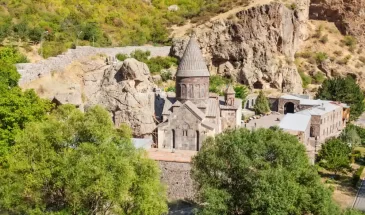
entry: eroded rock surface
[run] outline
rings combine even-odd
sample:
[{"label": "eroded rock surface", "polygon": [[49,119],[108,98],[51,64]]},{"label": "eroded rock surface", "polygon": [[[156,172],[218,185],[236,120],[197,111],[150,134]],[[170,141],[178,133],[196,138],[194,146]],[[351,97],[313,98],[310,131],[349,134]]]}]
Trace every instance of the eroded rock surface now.
[{"label": "eroded rock surface", "polygon": [[[209,66],[212,74],[218,74],[226,76],[232,76],[238,81],[248,85],[253,89],[257,89],[276,88],[284,92],[289,92],[302,93],[302,81],[293,62],[294,60],[294,55],[298,50],[303,40],[307,38],[306,23],[308,19],[309,0],[302,0],[297,2],[295,11],[282,4],[276,3],[255,7],[238,13],[234,16],[227,20],[218,20],[199,27],[195,30],[204,55]],[[171,52],[171,54],[180,58],[187,43],[187,38],[175,39]]]},{"label": "eroded rock surface", "polygon": [[337,27],[341,32],[341,33],[346,35],[349,34],[357,37],[359,41],[364,42],[365,40],[365,0],[312,0],[310,7],[310,18],[318,20],[326,20],[335,23]]}]

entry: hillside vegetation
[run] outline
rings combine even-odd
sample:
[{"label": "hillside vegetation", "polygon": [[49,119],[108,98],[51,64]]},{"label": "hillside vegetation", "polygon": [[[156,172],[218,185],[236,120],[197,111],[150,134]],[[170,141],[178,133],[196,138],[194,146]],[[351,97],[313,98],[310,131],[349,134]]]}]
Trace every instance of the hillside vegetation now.
[{"label": "hillside vegetation", "polygon": [[[22,45],[26,50],[30,51],[30,45],[43,42],[43,48],[42,52],[44,57],[54,56],[76,45],[111,46],[140,45],[148,43],[153,44],[165,44],[169,42],[169,34],[168,27],[172,25],[181,25],[188,19],[195,21],[203,20],[217,13],[223,12],[239,4],[244,4],[248,0],[195,0],[193,1],[181,0],[68,0],[0,0],[0,42],[4,45]],[[176,11],[169,11],[168,7],[175,4],[180,8]]]}]

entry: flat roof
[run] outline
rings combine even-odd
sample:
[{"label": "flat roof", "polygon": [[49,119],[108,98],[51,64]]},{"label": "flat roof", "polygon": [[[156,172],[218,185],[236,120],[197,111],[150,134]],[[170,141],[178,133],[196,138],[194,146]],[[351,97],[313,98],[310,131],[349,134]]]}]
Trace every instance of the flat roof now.
[{"label": "flat roof", "polygon": [[302,132],[306,131],[307,128],[310,123],[311,117],[310,115],[296,114],[287,113],[281,121],[279,125],[279,127],[286,130],[295,131],[302,131]]},{"label": "flat roof", "polygon": [[177,162],[184,163],[190,163],[193,156],[197,155],[197,151],[181,150],[176,150],[173,152],[172,153],[172,149],[164,149],[152,148],[148,150],[147,150],[149,157],[150,158],[157,161]]}]

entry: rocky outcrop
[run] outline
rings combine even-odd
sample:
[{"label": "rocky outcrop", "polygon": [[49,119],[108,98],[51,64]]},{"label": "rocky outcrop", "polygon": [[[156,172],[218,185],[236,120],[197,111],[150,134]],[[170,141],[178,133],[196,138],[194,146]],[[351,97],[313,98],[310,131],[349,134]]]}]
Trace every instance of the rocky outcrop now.
[{"label": "rocky outcrop", "polygon": [[345,0],[347,1],[339,0],[312,0],[310,7],[310,18],[317,20],[326,20],[335,23],[338,29],[345,35],[349,34],[357,37],[359,41],[364,42],[365,40],[365,0]]},{"label": "rocky outcrop", "polygon": [[51,57],[36,63],[21,63],[16,65],[17,69],[21,76],[18,84],[23,85],[29,83],[42,77],[49,75],[53,73],[61,72],[75,61],[82,60],[83,58],[98,55],[102,55],[106,56],[110,58],[114,58],[118,54],[131,54],[134,50],[150,51],[152,57],[161,56],[168,56],[170,48],[169,46],[160,47],[148,46],[129,46],[125,47],[105,48],[101,48],[86,46],[79,46],[75,49],[70,49],[66,52],[62,54],[55,57]]},{"label": "rocky outcrop", "polygon": [[86,106],[95,105],[101,105],[107,108],[112,115],[114,122],[117,127],[122,123],[126,123],[130,125],[133,131],[135,136],[141,137],[150,135],[156,127],[154,119],[154,95],[153,90],[155,87],[151,80],[150,72],[147,65],[134,59],[130,58],[123,62],[119,62],[112,65],[101,65],[94,62],[90,62],[86,64],[86,72],[83,79],[84,85],[84,94],[86,98]]},{"label": "rocky outcrop", "polygon": [[[218,20],[199,27],[195,30],[204,55],[212,73],[227,76],[232,76],[238,81],[248,85],[253,89],[272,88],[276,88],[285,92],[289,92],[302,93],[302,82],[295,65],[293,64],[294,56],[303,40],[307,38],[306,25],[308,17],[309,1],[305,0],[300,0],[295,6],[295,10],[279,3],[273,3],[244,10],[227,20]],[[187,42],[186,38],[176,39],[171,50],[171,54],[178,57],[182,56],[184,48]]]}]

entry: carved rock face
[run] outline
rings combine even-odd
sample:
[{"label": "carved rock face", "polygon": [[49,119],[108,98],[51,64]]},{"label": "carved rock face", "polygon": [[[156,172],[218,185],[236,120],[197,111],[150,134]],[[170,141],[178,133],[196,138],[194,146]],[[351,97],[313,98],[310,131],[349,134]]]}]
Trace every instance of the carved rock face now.
[{"label": "carved rock face", "polygon": [[[234,77],[239,82],[246,84],[252,88],[276,88],[284,92],[289,92],[302,93],[302,81],[293,62],[295,54],[303,40],[307,37],[306,24],[308,17],[309,1],[298,1],[297,10],[292,10],[281,4],[275,3],[256,7],[237,13],[234,18],[227,20],[218,20],[197,28],[196,32],[198,40],[211,73]],[[187,43],[187,38],[175,39],[170,53],[175,56],[181,57]]]}]

